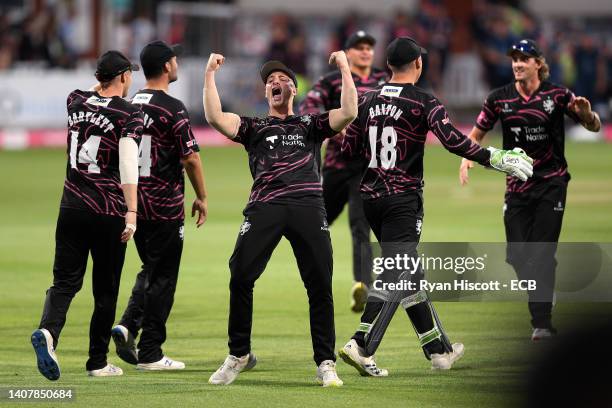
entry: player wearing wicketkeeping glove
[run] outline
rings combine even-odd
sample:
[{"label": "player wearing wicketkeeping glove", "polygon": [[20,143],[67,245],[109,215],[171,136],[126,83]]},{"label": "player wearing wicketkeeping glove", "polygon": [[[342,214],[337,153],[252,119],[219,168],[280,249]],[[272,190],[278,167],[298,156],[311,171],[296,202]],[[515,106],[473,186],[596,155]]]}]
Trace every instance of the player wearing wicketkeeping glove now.
[{"label": "player wearing wicketkeeping glove", "polygon": [[[382,257],[394,257],[400,253],[417,258],[417,247],[422,229],[423,211],[423,157],[427,134],[431,131],[448,151],[525,180],[531,175],[531,161],[523,152],[492,149],[487,150],[470,140],[452,125],[444,107],[437,98],[414,85],[418,80],[422,71],[422,54],[427,51],[410,38],[402,37],[394,40],[387,48],[387,63],[393,75],[389,82],[374,90],[366,92],[360,99],[357,118],[348,128],[342,146],[344,155],[363,157],[368,164],[362,179],[360,191],[364,202],[364,211],[374,233],[382,247]],[[435,369],[449,369],[463,354],[463,345],[459,343],[451,344],[443,329],[432,303],[424,291],[387,291],[374,289],[369,292],[368,300],[358,329],[352,338],[339,352],[344,361],[353,366],[363,375],[386,376],[388,372],[377,367],[373,356],[399,304],[406,310],[425,354]],[[381,277],[382,281],[401,280],[405,275],[395,276],[392,271],[386,270]],[[417,284],[423,277],[423,269],[417,268],[409,279]]]},{"label": "player wearing wicketkeeping glove", "polygon": [[[588,99],[575,96],[568,88],[547,81],[548,67],[540,50],[532,40],[525,39],[514,44],[507,52],[511,58],[515,81],[491,92],[486,99],[469,138],[479,143],[499,119],[502,127],[504,149],[520,149],[534,159],[533,177],[528,180],[512,177],[507,177],[504,207],[504,219],[507,244],[507,262],[513,266],[519,279],[536,279],[537,290],[529,292],[529,309],[533,328],[532,340],[536,341],[556,334],[552,322],[552,304],[554,289],[556,261],[556,244],[559,238],[566,201],[567,186],[570,178],[564,152],[565,135],[564,114],[591,131],[599,131],[601,123],[597,113],[593,112]],[[468,181],[468,170],[474,165],[468,160],[463,160],[460,169],[460,182],[465,185]]]}]

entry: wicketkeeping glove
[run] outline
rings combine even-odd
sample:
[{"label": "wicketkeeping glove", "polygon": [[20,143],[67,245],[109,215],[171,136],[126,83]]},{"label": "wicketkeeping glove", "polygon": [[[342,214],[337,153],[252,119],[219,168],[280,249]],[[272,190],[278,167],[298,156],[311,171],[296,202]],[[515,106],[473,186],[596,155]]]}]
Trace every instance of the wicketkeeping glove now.
[{"label": "wicketkeeping glove", "polygon": [[489,162],[490,162],[491,167],[515,177],[519,178],[520,180],[525,181],[533,175],[533,159],[526,155],[526,154],[522,149],[517,147],[512,150],[503,150],[492,147],[487,147],[491,154]]}]

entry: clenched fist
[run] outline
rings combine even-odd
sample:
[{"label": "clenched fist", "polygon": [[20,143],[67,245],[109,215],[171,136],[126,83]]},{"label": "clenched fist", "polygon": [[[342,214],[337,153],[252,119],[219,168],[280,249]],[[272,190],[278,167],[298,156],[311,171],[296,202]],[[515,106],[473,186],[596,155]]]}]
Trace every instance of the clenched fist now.
[{"label": "clenched fist", "polygon": [[213,72],[217,71],[224,62],[225,58],[222,54],[211,53],[206,67],[206,72]]},{"label": "clenched fist", "polygon": [[329,59],[329,63],[330,65],[335,63],[337,66],[339,70],[345,69],[349,69],[349,64],[346,55],[344,51],[336,51],[331,54]]}]

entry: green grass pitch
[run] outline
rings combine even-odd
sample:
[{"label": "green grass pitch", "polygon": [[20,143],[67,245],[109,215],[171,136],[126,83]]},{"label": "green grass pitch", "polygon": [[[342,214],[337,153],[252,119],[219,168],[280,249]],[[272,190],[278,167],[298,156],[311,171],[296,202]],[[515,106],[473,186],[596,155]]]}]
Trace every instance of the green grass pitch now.
[{"label": "green grass pitch", "polygon": [[[160,373],[140,373],[117,358],[112,345],[108,360],[124,368],[125,375],[117,378],[87,378],[84,367],[92,302],[89,270],[83,288],[72,303],[58,349],[62,378],[51,384],[38,373],[29,337],[39,321],[46,289],[51,285],[54,244],[54,232],[65,167],[65,152],[56,149],[0,153],[0,273],[3,281],[0,299],[1,352],[0,387],[73,387],[76,391],[76,406],[236,406],[351,407],[377,404],[381,406],[458,407],[515,405],[520,401],[522,380],[531,358],[541,350],[528,341],[530,330],[525,303],[437,303],[437,308],[451,339],[466,344],[466,356],[449,372],[431,372],[405,314],[398,312],[378,353],[378,363],[391,371],[387,379],[361,378],[352,368],[339,361],[337,369],[346,386],[339,389],[322,389],[314,384],[315,371],[308,327],[307,300],[289,245],[283,240],[255,289],[253,348],[260,362],[254,371],[242,374],[231,387],[208,386],[207,379],[227,355],[226,336],[229,273],[227,265],[242,218],[241,211],[247,199],[251,182],[245,152],[239,148],[205,148],[202,153],[210,195],[209,220],[203,228],[197,231],[191,219],[186,220],[184,253],[174,307],[168,323],[168,338],[163,351],[188,365],[184,372]],[[425,212],[422,241],[503,241],[502,206],[504,183],[502,174],[478,168],[471,172],[471,184],[465,189],[458,185],[457,171],[460,159],[437,146],[427,146],[425,169]],[[612,237],[612,176],[612,144],[568,144],[566,149],[572,176],[562,237],[563,241],[610,241]],[[350,238],[345,213],[331,229],[334,246],[334,284],[337,348],[343,345],[357,326],[359,316],[348,311],[348,295],[351,284]],[[135,247],[130,243],[124,270],[117,315],[124,309],[139,265]],[[562,329],[586,314],[593,318],[605,315],[582,306],[562,303],[556,308],[556,323]],[[58,406],[47,402],[40,406]]]}]

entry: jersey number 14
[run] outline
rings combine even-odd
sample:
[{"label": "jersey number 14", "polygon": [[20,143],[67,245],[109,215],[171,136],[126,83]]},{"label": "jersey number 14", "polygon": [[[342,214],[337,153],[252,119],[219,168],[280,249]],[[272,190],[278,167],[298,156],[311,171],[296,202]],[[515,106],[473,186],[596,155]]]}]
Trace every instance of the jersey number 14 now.
[{"label": "jersey number 14", "polygon": [[[98,164],[97,157],[101,139],[101,136],[92,135],[82,144],[77,156],[78,141],[79,131],[71,131],[70,162],[72,168],[77,168],[77,163],[84,164],[88,164],[88,173],[100,174],[100,168]],[[151,152],[151,135],[143,135],[139,147],[139,156],[138,158],[139,172],[140,177],[149,177],[152,163]]]},{"label": "jersey number 14", "polygon": [[[397,155],[396,149],[397,139],[397,134],[393,126],[387,126],[382,128],[382,133],[380,138],[381,146],[379,154],[380,158],[380,166],[384,169],[389,169],[395,167]],[[377,145],[378,135],[378,126],[369,126],[369,138],[371,158],[368,167],[371,168],[378,168],[379,166],[377,159],[378,153]]]}]

